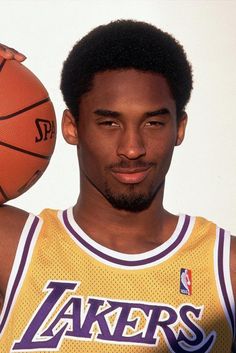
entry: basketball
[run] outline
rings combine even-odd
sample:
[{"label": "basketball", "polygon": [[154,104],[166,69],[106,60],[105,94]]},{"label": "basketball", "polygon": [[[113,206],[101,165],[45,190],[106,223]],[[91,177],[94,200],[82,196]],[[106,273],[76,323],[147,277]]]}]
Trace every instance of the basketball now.
[{"label": "basketball", "polygon": [[54,149],[56,137],[56,122],[54,109],[46,89],[37,77],[21,63],[14,60],[7,60],[0,57],[0,204],[17,197],[27,190],[38,180],[45,170],[48,165]]}]

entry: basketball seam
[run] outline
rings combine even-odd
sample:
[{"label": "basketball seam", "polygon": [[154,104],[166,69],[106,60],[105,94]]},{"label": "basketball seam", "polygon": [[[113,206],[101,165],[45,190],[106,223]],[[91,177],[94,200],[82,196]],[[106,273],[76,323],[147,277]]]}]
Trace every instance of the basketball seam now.
[{"label": "basketball seam", "polygon": [[4,202],[8,201],[9,199],[2,187],[0,185],[0,192],[4,198],[6,200]]},{"label": "basketball seam", "polygon": [[34,108],[51,100],[50,99],[49,97],[45,99],[44,99],[33,104],[24,108],[13,113],[5,116],[0,116],[0,120],[4,120],[12,118],[18,115]]},{"label": "basketball seam", "polygon": [[32,156],[37,157],[42,159],[46,159],[46,160],[50,159],[51,155],[49,156],[43,155],[33,152],[23,149],[19,147],[13,146],[15,145],[8,144],[4,142],[0,141],[0,145],[17,151],[20,152],[31,155]]},{"label": "basketball seam", "polygon": [[5,60],[4,58],[0,65],[0,73],[3,68],[6,62],[6,58]]}]

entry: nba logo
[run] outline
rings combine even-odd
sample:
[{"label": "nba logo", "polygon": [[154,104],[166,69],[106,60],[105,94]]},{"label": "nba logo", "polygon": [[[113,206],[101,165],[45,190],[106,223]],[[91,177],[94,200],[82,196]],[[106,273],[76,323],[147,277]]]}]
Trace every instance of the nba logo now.
[{"label": "nba logo", "polygon": [[180,293],[186,295],[191,295],[192,293],[192,275],[191,270],[187,269],[185,269],[181,268],[180,273]]}]

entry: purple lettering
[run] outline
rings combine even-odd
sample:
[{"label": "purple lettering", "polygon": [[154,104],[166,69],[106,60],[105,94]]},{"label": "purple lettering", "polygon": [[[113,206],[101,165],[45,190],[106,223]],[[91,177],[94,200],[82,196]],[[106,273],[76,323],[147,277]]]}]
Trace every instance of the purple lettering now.
[{"label": "purple lettering", "polygon": [[[137,303],[118,302],[108,301],[111,306],[112,306],[113,310],[120,309],[120,313],[117,322],[112,338],[113,341],[122,342],[129,342],[141,344],[155,345],[157,340],[153,338],[154,334],[156,330],[156,326],[152,324],[151,319],[148,317],[154,312],[159,313],[162,309],[156,306],[147,304]],[[144,332],[143,328],[138,330],[138,326],[139,322],[138,318],[131,319],[132,312],[137,312],[140,318],[140,313],[144,318],[147,323],[149,320],[149,327],[154,329],[148,330]],[[137,333],[127,334],[127,328],[131,328],[134,332],[137,331]],[[104,339],[103,335],[98,335],[98,339]]]},{"label": "purple lettering", "polygon": [[[145,339],[145,343],[151,344],[155,344],[157,342],[157,338],[154,338],[159,330],[159,324],[161,323],[161,328],[162,327],[166,325],[168,326],[168,321],[164,322],[163,321],[161,322],[160,319],[163,310],[163,306],[160,305],[156,306],[153,305],[152,307],[151,314],[146,331]],[[173,321],[169,321],[169,323],[173,322],[174,317],[172,320]],[[170,312],[169,315],[170,317]],[[176,317],[175,315],[173,316]]]},{"label": "purple lettering", "polygon": [[112,342],[118,344],[123,342],[132,344],[156,346],[157,348],[160,338],[164,339],[167,347],[170,351],[175,352],[187,353],[189,352],[204,353],[208,352],[214,344],[217,334],[213,331],[206,336],[205,331],[195,322],[202,319],[203,311],[203,307],[198,308],[188,304],[183,305],[178,308],[174,308],[164,304],[133,302],[124,302],[107,299],[88,297],[86,301],[83,297],[70,294],[65,302],[62,297],[69,291],[75,291],[80,283],[74,282],[50,281],[46,288],[47,294],[45,299],[31,320],[20,340],[15,342],[11,352],[23,351],[54,350],[58,351],[63,340],[67,338],[74,339],[102,341],[107,342]]},{"label": "purple lettering", "polygon": [[20,341],[15,343],[13,347],[13,351],[21,350],[34,349],[40,348],[41,349],[52,348],[56,348],[65,330],[67,325],[64,325],[57,333],[47,340],[43,341],[33,341],[40,328],[45,321],[49,314],[56,305],[59,300],[67,290],[73,291],[77,285],[77,283],[71,282],[57,282],[52,281],[48,283],[47,289],[51,290],[49,294],[46,299],[37,312],[24,334]]},{"label": "purple lettering", "polygon": [[[72,297],[64,306],[50,326],[41,334],[42,338],[44,336],[53,336],[53,330],[55,333],[57,326],[59,327],[60,322],[64,323],[64,320],[67,320],[67,329],[65,333],[66,336],[74,336],[76,337],[79,333],[80,329],[81,305],[81,298]],[[68,329],[68,325],[70,328],[72,329]],[[70,312],[68,313],[69,308]]]},{"label": "purple lettering", "polygon": [[101,311],[101,307],[105,306],[104,305],[104,300],[100,299],[89,298],[88,303],[90,306],[83,325],[79,334],[79,337],[87,337],[88,335],[92,336],[89,333],[94,323],[96,322],[99,328],[102,333],[101,334],[104,338],[104,340],[111,340],[112,336],[107,323],[105,316],[113,311],[113,308],[108,308]]},{"label": "purple lettering", "polygon": [[[136,331],[138,322],[138,318],[132,319],[129,318],[132,310],[141,310],[147,313],[151,310],[149,309],[147,305],[122,302],[108,301],[108,302],[111,307],[113,311],[119,309],[120,314],[117,314],[117,324],[116,324],[114,332],[110,339],[110,340],[120,342],[132,342],[141,343],[142,341],[142,333],[134,335],[129,335],[125,334],[125,330],[126,331],[128,327]],[[97,338],[102,340],[106,339],[105,338],[103,333],[99,334]]]},{"label": "purple lettering", "polygon": [[[159,307],[160,311],[154,311],[155,317],[153,314],[152,319],[152,328],[153,330],[155,326],[158,330],[159,332],[159,328],[161,328],[163,332],[166,337],[168,342],[176,342],[175,334],[172,327],[171,326],[178,322],[178,316],[176,312],[173,308],[164,305],[160,305]],[[165,315],[162,314],[166,313],[165,314]]]},{"label": "purple lettering", "polygon": [[[196,349],[192,352],[201,353],[207,352],[210,347],[214,344],[215,338],[215,333],[214,331],[209,334],[206,338],[204,331],[190,320],[188,315],[191,313],[198,320],[201,316],[201,310],[200,308],[196,308],[189,305],[184,305],[180,310],[180,316],[182,320],[189,329],[193,332],[193,335],[190,339],[182,329],[179,330],[178,341],[181,344],[183,341],[186,348],[186,345],[192,348],[190,349],[193,349],[194,345]],[[189,352],[189,350],[185,351],[184,349],[183,352]]]}]

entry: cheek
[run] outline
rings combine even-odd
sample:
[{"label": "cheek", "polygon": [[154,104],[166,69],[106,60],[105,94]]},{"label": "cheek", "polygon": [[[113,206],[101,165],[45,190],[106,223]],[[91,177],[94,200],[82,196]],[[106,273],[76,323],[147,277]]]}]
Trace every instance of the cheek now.
[{"label": "cheek", "polygon": [[78,157],[80,168],[87,174],[95,177],[104,172],[104,169],[107,164],[109,164],[109,160],[110,156],[109,150],[107,151],[104,146],[98,143],[99,142],[94,139],[89,140],[91,141],[86,140],[86,142],[82,140],[78,148]]},{"label": "cheek", "polygon": [[[99,156],[97,152],[97,150],[92,150],[90,145],[89,148],[83,145],[80,145],[78,149],[78,156],[80,168],[85,169],[92,169],[94,166],[99,165]],[[96,151],[96,154],[95,152]]]},{"label": "cheek", "polygon": [[79,133],[79,152],[84,156],[92,159],[109,158],[109,154],[110,156],[113,150],[114,152],[114,141],[115,139],[110,136],[105,134],[101,134],[101,133],[97,127],[93,125],[83,126],[82,124],[80,132]]},{"label": "cheek", "polygon": [[165,161],[165,159],[169,160],[173,152],[176,142],[176,133],[173,131],[162,135],[153,137],[152,138],[147,140],[147,145],[146,143],[147,149],[147,154],[148,154],[150,158],[154,158],[155,160],[155,155],[157,159]]}]

